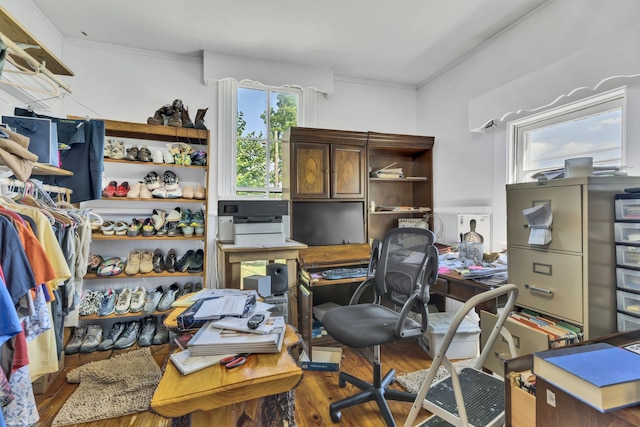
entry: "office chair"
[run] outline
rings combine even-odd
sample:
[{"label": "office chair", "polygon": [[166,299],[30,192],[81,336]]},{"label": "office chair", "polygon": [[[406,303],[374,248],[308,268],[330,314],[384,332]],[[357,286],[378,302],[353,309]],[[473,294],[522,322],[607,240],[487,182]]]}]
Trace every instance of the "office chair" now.
[{"label": "office chair", "polygon": [[[418,393],[404,426],[412,427],[420,409],[424,408],[434,415],[419,424],[420,427],[453,426],[502,426],[504,422],[504,395],[505,387],[503,378],[492,375],[481,370],[498,336],[503,336],[508,343],[512,357],[517,356],[513,339],[507,330],[502,328],[514,306],[518,295],[518,287],[513,284],[506,284],[477,295],[468,300],[457,312],[430,367],[429,372]],[[503,295],[508,295],[507,301],[478,359],[472,368],[463,368],[459,374],[445,355],[461,323],[467,314],[479,304],[497,298]],[[442,364],[447,369],[449,376],[433,384],[436,373]]]},{"label": "office chair", "polygon": [[[345,372],[339,373],[339,387],[345,387],[347,382],[362,390],[357,394],[331,404],[330,413],[333,422],[340,422],[342,409],[375,400],[387,425],[396,426],[385,399],[410,402],[414,401],[417,395],[387,388],[394,380],[396,372],[392,369],[381,379],[380,345],[400,340],[420,337],[428,326],[427,304],[429,300],[429,287],[437,280],[438,252],[434,245],[435,235],[429,230],[414,228],[397,228],[388,231],[381,243],[374,242],[368,270],[370,275],[356,290],[347,306],[333,308],[325,313],[322,320],[328,334],[345,346],[356,348],[373,347],[373,383],[368,383]],[[412,311],[420,314],[420,322],[408,316]],[[363,302],[370,299],[373,294],[373,302]]]}]

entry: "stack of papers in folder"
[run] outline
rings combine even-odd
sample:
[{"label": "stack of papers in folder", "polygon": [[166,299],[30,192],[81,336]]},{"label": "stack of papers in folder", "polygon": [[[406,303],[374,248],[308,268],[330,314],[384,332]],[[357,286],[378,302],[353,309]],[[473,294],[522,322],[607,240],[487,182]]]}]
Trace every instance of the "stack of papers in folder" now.
[{"label": "stack of papers in folder", "polygon": [[214,321],[207,322],[193,337],[188,344],[188,350],[192,356],[202,356],[219,354],[240,353],[280,353],[285,333],[285,324],[283,316],[276,316],[272,318],[274,322],[274,330],[270,333],[262,334],[237,331],[229,329],[221,329],[213,326]]},{"label": "stack of papers in folder", "polygon": [[226,316],[232,316],[241,317],[249,315],[255,307],[256,300],[254,294],[249,295],[237,295],[213,298],[209,298],[203,301],[196,313],[193,316],[195,320],[207,320],[220,319]]}]

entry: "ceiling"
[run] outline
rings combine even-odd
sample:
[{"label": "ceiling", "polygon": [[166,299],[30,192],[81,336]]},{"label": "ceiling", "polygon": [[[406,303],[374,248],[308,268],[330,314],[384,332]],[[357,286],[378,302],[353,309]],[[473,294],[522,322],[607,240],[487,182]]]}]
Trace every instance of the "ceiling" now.
[{"label": "ceiling", "polygon": [[47,0],[32,0],[64,37],[184,55],[199,55],[202,50],[215,51],[228,54],[285,61],[333,69],[335,75],[350,78],[419,86],[463,59],[488,40],[533,10],[551,0],[327,0],[318,1],[298,0],[193,0],[186,2],[174,0],[111,0],[107,1]]}]

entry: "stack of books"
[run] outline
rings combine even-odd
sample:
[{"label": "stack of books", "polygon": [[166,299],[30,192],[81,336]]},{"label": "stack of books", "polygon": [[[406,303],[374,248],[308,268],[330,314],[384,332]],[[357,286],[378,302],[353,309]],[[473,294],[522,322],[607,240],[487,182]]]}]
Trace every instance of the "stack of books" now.
[{"label": "stack of books", "polygon": [[394,162],[384,167],[371,172],[370,175],[373,178],[398,179],[405,177],[402,168],[391,168],[398,162]]},{"label": "stack of books", "polygon": [[[252,330],[249,333],[244,330],[238,330],[216,327],[216,321],[208,321],[193,337],[188,343],[188,349],[191,356],[206,356],[224,354],[247,353],[277,353],[281,351],[285,333],[285,326],[284,317],[280,316],[271,317],[264,321],[264,328],[269,327],[269,333],[263,333]],[[246,326],[246,319],[239,319],[243,321]]]}]

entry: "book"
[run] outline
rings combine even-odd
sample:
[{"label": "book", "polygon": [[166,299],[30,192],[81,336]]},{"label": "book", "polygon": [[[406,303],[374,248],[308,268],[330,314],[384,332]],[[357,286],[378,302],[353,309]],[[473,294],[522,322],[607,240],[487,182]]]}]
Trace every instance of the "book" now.
[{"label": "book", "polygon": [[221,360],[226,357],[233,356],[233,354],[228,354],[204,356],[191,356],[189,350],[184,350],[179,352],[173,353],[170,355],[170,359],[176,367],[183,375],[187,375],[213,365],[220,363]]},{"label": "book", "polygon": [[285,320],[277,321],[276,317],[271,317],[269,312],[263,312],[254,312],[254,314],[260,313],[265,315],[265,319],[257,328],[253,329],[249,328],[247,323],[248,319],[244,318],[231,317],[227,317],[214,321],[211,326],[221,329],[233,330],[243,332],[259,334],[265,334],[272,333],[276,328],[281,327]]},{"label": "book", "polygon": [[556,349],[534,353],[533,358],[533,373],[601,412],[607,412],[640,403],[640,355],[630,351],[604,343],[586,345]]},{"label": "book", "polygon": [[233,295],[220,297],[206,298],[192,317],[196,320],[217,320],[227,316],[246,317],[255,310],[256,300],[255,294],[247,295]]},{"label": "book", "polygon": [[177,346],[182,350],[186,350],[188,347],[188,343],[193,336],[192,334],[182,334],[174,337],[174,341]]}]

